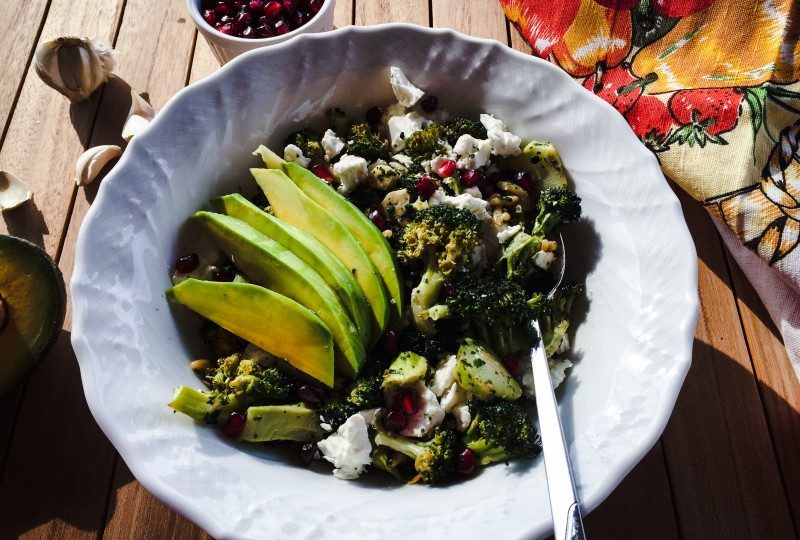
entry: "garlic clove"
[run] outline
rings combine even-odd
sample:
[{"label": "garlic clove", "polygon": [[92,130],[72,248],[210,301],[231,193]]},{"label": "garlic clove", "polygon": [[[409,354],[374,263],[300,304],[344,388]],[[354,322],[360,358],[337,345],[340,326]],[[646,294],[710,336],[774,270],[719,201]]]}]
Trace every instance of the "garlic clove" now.
[{"label": "garlic clove", "polygon": [[0,171],[0,211],[10,210],[19,206],[32,198],[32,194],[27,183],[19,179],[11,173],[4,171]]},{"label": "garlic clove", "polygon": [[87,38],[67,37],[61,37],[39,44],[34,55],[34,64],[36,72],[45,83],[69,98],[73,102],[84,101],[101,85],[106,82],[115,65],[112,47],[104,42]]},{"label": "garlic clove", "polygon": [[114,145],[103,145],[90,148],[83,153],[78,159],[76,163],[75,173],[75,181],[78,186],[85,186],[91,184],[97,177],[99,173],[108,162],[118,157],[122,154],[121,147]]},{"label": "garlic clove", "polygon": [[122,138],[128,142],[135,136],[139,134],[147,128],[150,122],[155,117],[155,112],[152,106],[137,93],[132,90],[131,95],[132,100],[130,110],[122,131]]}]

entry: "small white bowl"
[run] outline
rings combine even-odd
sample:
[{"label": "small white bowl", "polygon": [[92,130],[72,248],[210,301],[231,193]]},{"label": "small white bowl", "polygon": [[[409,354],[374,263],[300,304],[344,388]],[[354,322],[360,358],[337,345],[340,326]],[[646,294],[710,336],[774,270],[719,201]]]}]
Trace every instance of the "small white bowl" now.
[{"label": "small white bowl", "polygon": [[217,59],[224,65],[235,57],[251,50],[272,45],[283,42],[297,35],[305,33],[322,32],[333,29],[333,17],[336,0],[325,0],[319,12],[304,25],[284,35],[266,38],[252,39],[226,35],[212,28],[203,18],[200,11],[201,0],[186,0],[188,10],[198,30],[202,33]]}]

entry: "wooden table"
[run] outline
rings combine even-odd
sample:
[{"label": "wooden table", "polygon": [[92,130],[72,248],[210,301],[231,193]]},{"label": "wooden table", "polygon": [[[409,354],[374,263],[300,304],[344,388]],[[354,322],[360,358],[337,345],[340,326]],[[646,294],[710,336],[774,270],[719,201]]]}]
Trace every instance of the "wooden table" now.
[{"label": "wooden table", "polygon": [[[704,210],[683,196],[685,214],[699,254],[699,290],[702,309],[696,331],[693,364],[664,435],[616,491],[586,519],[589,538],[792,538],[800,535],[800,389],[775,329],[757,296],[725,249]],[[101,144],[122,144],[119,135],[130,102],[128,86],[147,94],[157,109],[182,87],[213,72],[219,66],[189,20],[183,0],[0,0],[0,74],[0,167],[32,182],[36,202],[2,215],[0,232],[23,237],[43,246],[70,280],[78,229],[99,187],[77,188],[72,181],[74,161],[84,148]],[[87,409],[70,340],[70,314],[54,348],[22,384],[0,401],[0,538],[194,538],[208,535],[155,499],[138,483],[98,427]],[[530,49],[508,26],[496,0],[338,0],[336,26],[398,21],[452,28],[472,35],[494,39],[528,53]],[[111,41],[118,52],[118,77],[87,102],[73,106],[39,80],[31,64],[33,50],[40,40],[73,33]]]}]

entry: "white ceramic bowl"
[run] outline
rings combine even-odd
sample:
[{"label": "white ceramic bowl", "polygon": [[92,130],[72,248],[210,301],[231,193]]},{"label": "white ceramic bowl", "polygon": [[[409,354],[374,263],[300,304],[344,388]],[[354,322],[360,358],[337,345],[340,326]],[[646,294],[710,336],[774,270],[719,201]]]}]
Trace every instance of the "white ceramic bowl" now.
[{"label": "white ceramic bowl", "polygon": [[99,424],[144,487],[219,538],[335,537],[372,538],[405,537],[510,538],[545,535],[551,526],[543,459],[488,468],[471,480],[447,487],[398,486],[376,481],[348,482],[335,479],[328,468],[304,469],[293,460],[256,448],[233,444],[218,433],[171,412],[166,406],[177,384],[198,384],[187,366],[193,345],[184,317],[164,300],[173,259],[192,244],[186,218],[213,196],[253,185],[246,168],[258,163],[250,153],[260,142],[277,147],[285,135],[336,104],[358,115],[371,105],[394,101],[387,79],[388,65],[398,65],[419,86],[440,97],[441,106],[455,113],[493,112],[521,136],[553,140],[583,200],[585,221],[570,230],[570,269],[585,276],[590,306],[574,337],[575,365],[559,397],[580,496],[587,511],[597,506],[657,440],[668,419],[688,367],[697,311],[696,255],[678,204],[655,160],[611,107],[579,87],[558,68],[492,41],[472,38],[448,30],[399,25],[385,25],[306,35],[280,45],[248,53],[205,80],[183,90],[166,105],[147,132],[135,139],[104,183],[80,231],[72,288],[74,309],[72,341],[79,361],[87,401]]},{"label": "white ceramic bowl", "polygon": [[336,0],[325,0],[319,12],[304,25],[284,35],[266,38],[252,39],[242,38],[223,34],[210,27],[201,16],[200,7],[200,0],[186,0],[188,11],[197,28],[206,40],[220,64],[224,64],[236,57],[251,50],[284,42],[300,34],[326,31],[333,28],[333,19]]}]

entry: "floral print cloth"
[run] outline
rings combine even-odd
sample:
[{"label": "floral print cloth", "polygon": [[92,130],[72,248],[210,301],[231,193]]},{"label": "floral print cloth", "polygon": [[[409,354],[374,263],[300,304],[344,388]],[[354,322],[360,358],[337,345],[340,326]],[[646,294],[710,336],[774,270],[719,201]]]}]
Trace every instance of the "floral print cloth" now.
[{"label": "floral print cloth", "polygon": [[800,83],[800,0],[499,0],[507,16],[533,48],[534,54],[557,64],[587,89],[607,101],[624,116],[638,138],[656,154],[666,175],[707,208],[736,259],[758,291],[780,331],[796,373],[800,374]]}]

